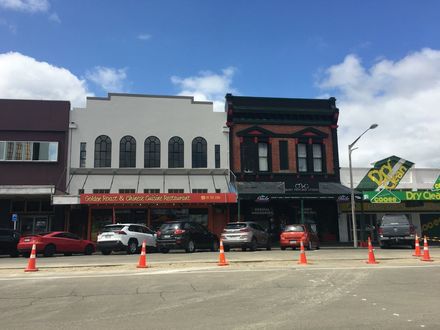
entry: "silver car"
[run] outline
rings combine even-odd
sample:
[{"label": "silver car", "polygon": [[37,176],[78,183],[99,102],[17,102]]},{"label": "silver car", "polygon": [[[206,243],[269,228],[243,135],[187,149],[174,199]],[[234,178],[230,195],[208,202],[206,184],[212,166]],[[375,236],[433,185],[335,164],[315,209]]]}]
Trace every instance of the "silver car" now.
[{"label": "silver car", "polygon": [[231,247],[232,248],[239,248],[241,247],[244,252],[248,247],[251,251],[255,251],[259,247],[267,248],[265,250],[271,250],[271,241],[270,234],[257,223],[248,221],[246,222],[236,222],[228,223],[223,231],[221,235],[225,251],[229,251]]}]

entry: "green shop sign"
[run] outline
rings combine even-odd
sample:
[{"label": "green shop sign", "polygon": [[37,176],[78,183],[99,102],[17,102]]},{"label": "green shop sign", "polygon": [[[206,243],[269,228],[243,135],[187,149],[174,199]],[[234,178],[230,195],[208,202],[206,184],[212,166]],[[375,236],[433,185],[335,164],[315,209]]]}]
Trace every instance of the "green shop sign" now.
[{"label": "green shop sign", "polygon": [[379,192],[375,191],[363,191],[363,199],[371,202],[372,203],[382,203],[384,204],[399,203],[402,201],[440,201],[440,191],[433,191],[429,190],[423,191],[389,191],[384,189]]},{"label": "green shop sign", "polygon": [[374,190],[379,191],[383,189],[391,190],[395,189],[401,180],[412,166],[415,164],[411,162],[396,156],[392,156],[385,159],[379,161],[375,163],[373,168],[368,171],[368,172],[358,185],[356,189],[359,190]]},{"label": "green shop sign", "polygon": [[439,176],[434,184],[432,191],[437,192],[435,191],[440,191],[440,174]]}]

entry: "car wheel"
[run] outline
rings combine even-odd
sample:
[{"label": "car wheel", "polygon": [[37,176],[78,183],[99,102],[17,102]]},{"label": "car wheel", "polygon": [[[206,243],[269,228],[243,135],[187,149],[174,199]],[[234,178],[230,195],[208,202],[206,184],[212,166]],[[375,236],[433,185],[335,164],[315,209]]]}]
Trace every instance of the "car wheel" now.
[{"label": "car wheel", "polygon": [[269,251],[271,250],[271,241],[272,240],[268,239],[266,245],[266,250]]},{"label": "car wheel", "polygon": [[229,252],[230,251],[230,247],[228,246],[224,246],[224,250],[225,252]]},{"label": "car wheel", "polygon": [[246,247],[242,247],[242,251],[244,252],[248,249]]},{"label": "car wheel", "polygon": [[280,250],[284,250],[282,251],[286,250],[286,247],[284,246],[279,247],[282,249]]},{"label": "car wheel", "polygon": [[160,252],[164,253],[168,253],[169,251],[169,249],[167,248],[162,247],[161,249],[160,247]]},{"label": "car wheel", "polygon": [[43,253],[44,257],[52,257],[54,254],[56,250],[56,249],[55,245],[51,244],[50,244],[48,245],[44,248],[44,249]]},{"label": "car wheel", "polygon": [[307,250],[312,250],[312,243],[313,242],[309,241],[307,246]]},{"label": "car wheel", "polygon": [[379,244],[381,249],[386,249],[390,246],[388,244],[384,242],[380,242]]},{"label": "car wheel", "polygon": [[64,256],[72,256],[72,253],[64,253]]},{"label": "car wheel", "polygon": [[214,240],[212,244],[211,251],[213,252],[217,252],[219,249],[219,245],[218,241]]},{"label": "car wheel", "polygon": [[316,250],[319,250],[320,249],[320,245],[318,243],[316,246]]},{"label": "car wheel", "polygon": [[258,246],[258,244],[256,238],[254,237],[251,242],[250,249],[252,251],[256,251]]},{"label": "car wheel", "polygon": [[94,251],[94,249],[92,245],[90,244],[86,246],[84,252],[85,255],[91,255]]},{"label": "car wheel", "polygon": [[22,253],[22,257],[27,258],[31,257],[30,256],[30,253],[28,252],[24,253]]},{"label": "car wheel", "polygon": [[187,253],[193,253],[195,250],[195,246],[193,241],[191,239],[187,244],[186,249],[185,249]]},{"label": "car wheel", "polygon": [[135,239],[131,239],[128,243],[127,250],[127,254],[135,254],[137,252],[138,248],[138,241]]},{"label": "car wheel", "polygon": [[104,255],[110,255],[112,251],[110,250],[103,250],[100,252]]}]

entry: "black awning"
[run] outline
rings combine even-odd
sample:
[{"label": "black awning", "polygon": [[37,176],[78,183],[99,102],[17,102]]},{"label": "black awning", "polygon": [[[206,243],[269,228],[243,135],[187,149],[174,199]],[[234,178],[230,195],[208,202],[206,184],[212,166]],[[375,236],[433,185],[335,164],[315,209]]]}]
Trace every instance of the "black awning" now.
[{"label": "black awning", "polygon": [[[331,195],[350,195],[351,193],[351,189],[339,183],[333,182],[319,182],[319,192],[320,194]],[[361,192],[355,190],[354,193],[357,195],[361,195]]]},{"label": "black awning", "polygon": [[285,194],[285,182],[237,182],[237,189],[239,194]]}]

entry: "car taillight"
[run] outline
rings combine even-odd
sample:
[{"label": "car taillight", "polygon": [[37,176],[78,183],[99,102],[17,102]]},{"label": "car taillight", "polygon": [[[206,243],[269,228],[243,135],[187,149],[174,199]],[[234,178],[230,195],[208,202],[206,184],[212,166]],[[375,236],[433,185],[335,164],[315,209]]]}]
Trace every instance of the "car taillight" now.
[{"label": "car taillight", "polygon": [[156,233],[157,236],[161,236],[161,231],[158,230]]},{"label": "car taillight", "polygon": [[378,234],[381,235],[383,234],[383,228],[378,228]]},{"label": "car taillight", "polygon": [[250,232],[250,229],[248,228],[244,228],[239,230],[241,231],[239,232]]},{"label": "car taillight", "polygon": [[114,233],[122,235],[127,235],[127,233],[121,230],[122,231],[117,231]]},{"label": "car taillight", "polygon": [[181,235],[181,234],[185,233],[185,230],[180,229],[176,229],[174,232],[175,235]]}]

